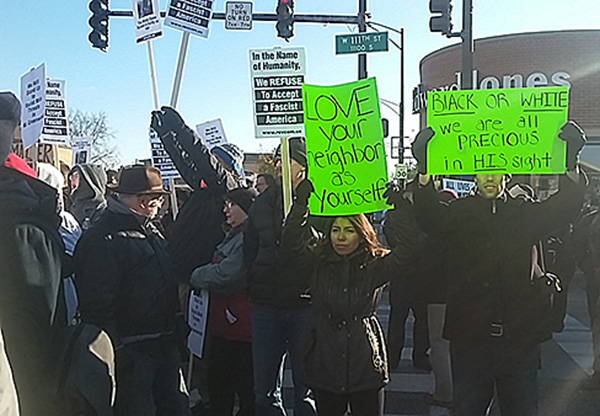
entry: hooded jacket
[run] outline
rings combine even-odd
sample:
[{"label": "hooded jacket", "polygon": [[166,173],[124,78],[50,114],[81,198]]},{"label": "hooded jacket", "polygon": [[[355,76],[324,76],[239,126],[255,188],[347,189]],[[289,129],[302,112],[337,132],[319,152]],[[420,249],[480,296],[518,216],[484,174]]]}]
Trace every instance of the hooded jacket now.
[{"label": "hooded jacket", "polygon": [[106,174],[101,166],[88,164],[76,165],[69,174],[69,181],[74,172],[78,172],[80,177],[80,182],[78,187],[70,196],[69,200],[70,204],[67,210],[77,219],[83,229],[87,229],[100,215],[102,211],[106,208],[106,201],[105,196],[107,179]]},{"label": "hooded jacket", "polygon": [[497,199],[486,199],[476,194],[454,201],[447,207],[439,204],[436,192],[432,184],[415,188],[415,207],[420,226],[428,233],[444,240],[447,247],[446,259],[448,280],[446,321],[443,336],[453,342],[469,345],[479,345],[491,339],[493,333],[509,339],[513,346],[531,347],[550,338],[552,322],[548,315],[549,309],[549,299],[531,280],[531,247],[543,238],[564,226],[577,215],[583,201],[584,179],[578,185],[563,175],[560,181],[560,190],[542,203],[508,197],[507,193]]},{"label": "hooded jacket", "polygon": [[58,415],[51,393],[53,356],[49,350],[59,327],[63,326],[66,321],[63,308],[59,306],[62,263],[64,248],[58,230],[60,219],[57,213],[57,192],[44,183],[9,168],[0,165],[0,326],[4,334],[6,352],[12,369],[23,415]]},{"label": "hooded jacket", "polygon": [[177,284],[168,259],[166,242],[160,233],[146,218],[135,213],[115,198],[110,198],[106,209],[96,223],[86,230],[78,243],[75,251],[76,279],[82,320],[93,324],[108,332],[115,346],[146,340],[154,339],[172,334],[175,328],[175,318],[178,308],[176,288]]}]

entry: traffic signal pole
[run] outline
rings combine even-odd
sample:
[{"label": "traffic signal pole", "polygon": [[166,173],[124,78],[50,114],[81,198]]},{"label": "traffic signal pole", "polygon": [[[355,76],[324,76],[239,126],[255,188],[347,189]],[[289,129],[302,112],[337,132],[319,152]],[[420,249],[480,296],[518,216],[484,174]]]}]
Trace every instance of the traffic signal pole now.
[{"label": "traffic signal pole", "polygon": [[[366,18],[367,0],[359,0],[358,7],[359,10],[358,15],[359,22],[358,23],[359,33],[363,33],[367,31]],[[358,80],[365,79],[368,77],[367,68],[367,53],[358,54]]]},{"label": "traffic signal pole", "polygon": [[473,11],[472,0],[463,0],[463,25],[461,34],[462,44],[462,72],[461,89],[472,89],[473,87],[472,83],[473,63],[473,51],[474,53],[472,30],[472,13]]}]

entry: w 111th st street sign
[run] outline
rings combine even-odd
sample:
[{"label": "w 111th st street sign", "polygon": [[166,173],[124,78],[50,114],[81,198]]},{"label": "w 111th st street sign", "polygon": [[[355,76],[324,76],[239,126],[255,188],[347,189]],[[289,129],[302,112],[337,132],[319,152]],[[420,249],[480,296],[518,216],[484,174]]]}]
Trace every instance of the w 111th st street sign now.
[{"label": "w 111th st street sign", "polygon": [[376,33],[364,33],[344,35],[336,35],[336,54],[353,54],[360,53],[381,52],[389,50],[388,41],[388,32],[378,32]]}]

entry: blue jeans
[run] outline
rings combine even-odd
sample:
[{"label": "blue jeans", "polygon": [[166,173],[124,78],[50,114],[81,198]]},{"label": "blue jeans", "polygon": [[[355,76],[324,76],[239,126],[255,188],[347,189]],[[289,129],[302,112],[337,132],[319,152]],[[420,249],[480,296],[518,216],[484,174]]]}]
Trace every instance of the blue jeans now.
[{"label": "blue jeans", "polygon": [[262,416],[285,416],[286,412],[282,399],[282,386],[284,366],[286,354],[291,358],[292,375],[294,386],[294,416],[312,416],[316,414],[314,402],[310,396],[310,390],[297,379],[301,362],[300,354],[303,337],[310,320],[310,307],[280,307],[260,305],[253,305],[251,315],[253,366],[254,372],[255,414]]},{"label": "blue jeans", "polygon": [[494,393],[494,386],[496,387],[501,415],[506,416],[537,416],[538,401],[537,380],[537,370],[539,363],[539,345],[515,348],[507,337],[492,338],[483,345],[469,346],[461,345],[451,342],[450,347],[452,372],[454,387],[454,416],[483,416],[491,405]]}]

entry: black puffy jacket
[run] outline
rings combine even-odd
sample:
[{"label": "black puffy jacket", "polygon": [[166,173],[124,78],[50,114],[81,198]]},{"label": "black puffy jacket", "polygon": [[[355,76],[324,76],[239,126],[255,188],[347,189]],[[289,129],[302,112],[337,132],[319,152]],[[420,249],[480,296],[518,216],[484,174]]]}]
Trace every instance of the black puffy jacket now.
[{"label": "black puffy jacket", "polygon": [[65,326],[64,303],[61,311],[61,288],[64,247],[58,231],[60,219],[57,213],[57,193],[51,186],[4,166],[0,166],[0,323],[4,336],[6,352],[13,370],[14,381],[19,397],[21,413],[25,415],[62,415],[52,394],[53,375],[52,370],[54,357],[51,348],[59,327]]},{"label": "black puffy jacket", "polygon": [[283,215],[281,187],[273,185],[268,187],[266,191],[259,195],[251,207],[246,228],[244,232],[244,264],[248,271],[248,278],[250,289],[250,298],[253,303],[280,306],[307,306],[309,301],[306,295],[308,284],[308,279],[312,271],[312,264],[300,262],[292,255],[280,252],[283,222]]},{"label": "black puffy jacket", "polygon": [[[540,203],[506,197],[490,200],[475,194],[455,201],[446,207],[438,203],[437,195],[432,185],[415,188],[415,207],[420,226],[427,232],[445,241],[448,251],[446,256],[448,277],[447,308],[444,335],[449,341],[471,345],[483,343],[490,339],[492,332],[509,339],[514,346],[531,346],[549,339],[552,332],[548,298],[531,279],[531,247],[541,239],[564,226],[578,214],[583,200],[584,179],[579,185],[562,176],[559,192]],[[495,325],[502,324],[502,331]]]},{"label": "black puffy jacket", "polygon": [[191,273],[195,268],[211,262],[216,246],[224,239],[225,235],[222,228],[225,218],[223,211],[223,197],[225,193],[244,185],[242,178],[224,168],[216,156],[210,153],[208,149],[188,126],[184,126],[175,130],[172,130],[160,137],[165,148],[185,182],[193,189],[193,193],[185,204],[181,208],[176,220],[168,229],[168,235],[170,243],[170,254],[173,266],[180,282],[185,284],[189,281]]},{"label": "black puffy jacket", "polygon": [[155,228],[142,217],[134,213],[115,198],[109,200],[108,206],[96,224],[84,232],[77,245],[74,256],[76,267],[76,281],[79,297],[79,305],[83,321],[91,323],[107,331],[111,337],[115,346],[124,343],[170,334],[175,330],[175,316],[178,310],[175,274],[170,267],[165,240]]}]

